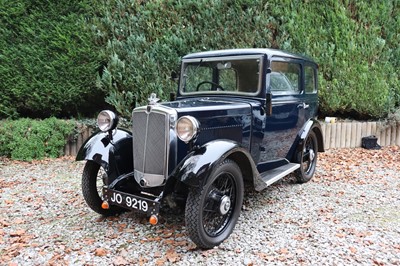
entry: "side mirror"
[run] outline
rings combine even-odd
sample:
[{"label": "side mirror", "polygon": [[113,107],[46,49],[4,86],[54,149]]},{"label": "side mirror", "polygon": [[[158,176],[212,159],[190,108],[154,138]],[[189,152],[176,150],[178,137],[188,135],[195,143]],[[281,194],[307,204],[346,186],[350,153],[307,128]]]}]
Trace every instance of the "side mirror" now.
[{"label": "side mirror", "polygon": [[272,96],[271,92],[267,92],[266,97],[266,107],[265,105],[266,114],[267,116],[271,116],[272,114]]},{"label": "side mirror", "polygon": [[176,81],[178,80],[179,76],[175,71],[172,71],[170,77],[171,80]]},{"label": "side mirror", "polygon": [[175,101],[176,99],[176,94],[173,92],[171,92],[170,95],[170,101]]}]

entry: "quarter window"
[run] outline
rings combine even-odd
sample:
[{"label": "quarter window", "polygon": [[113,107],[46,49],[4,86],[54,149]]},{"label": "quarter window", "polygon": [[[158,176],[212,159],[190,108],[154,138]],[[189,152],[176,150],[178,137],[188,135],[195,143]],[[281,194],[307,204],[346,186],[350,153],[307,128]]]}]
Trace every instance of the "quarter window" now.
[{"label": "quarter window", "polygon": [[308,93],[315,93],[316,91],[316,80],[314,68],[310,67],[311,66],[306,66],[305,69],[305,92]]}]

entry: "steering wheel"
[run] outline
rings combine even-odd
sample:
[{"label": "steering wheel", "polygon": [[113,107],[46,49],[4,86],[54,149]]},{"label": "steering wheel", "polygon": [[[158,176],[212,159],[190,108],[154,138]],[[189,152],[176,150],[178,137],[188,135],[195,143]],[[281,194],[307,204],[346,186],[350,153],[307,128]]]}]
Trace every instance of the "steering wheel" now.
[{"label": "steering wheel", "polygon": [[216,88],[218,88],[223,91],[224,91],[224,88],[220,85],[214,82],[210,81],[203,81],[199,83],[196,88],[196,91],[199,91],[199,88],[203,85],[208,83],[209,84],[216,86]]}]

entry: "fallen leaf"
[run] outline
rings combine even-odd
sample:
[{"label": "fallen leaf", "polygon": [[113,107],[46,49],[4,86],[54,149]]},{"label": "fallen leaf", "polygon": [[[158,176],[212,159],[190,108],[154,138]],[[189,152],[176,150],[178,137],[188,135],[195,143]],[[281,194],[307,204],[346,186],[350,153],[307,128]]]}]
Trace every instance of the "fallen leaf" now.
[{"label": "fallen leaf", "polygon": [[180,256],[179,255],[174,249],[169,249],[171,250],[168,250],[165,257],[166,257],[169,262],[174,263],[180,260]]},{"label": "fallen leaf", "polygon": [[357,249],[355,247],[351,247],[349,248],[351,252],[352,253],[354,254],[357,253]]},{"label": "fallen leaf", "polygon": [[120,256],[119,256],[115,258],[113,262],[113,265],[129,265],[130,263],[122,257]]},{"label": "fallen leaf", "polygon": [[288,249],[284,248],[281,248],[278,252],[278,253],[283,254],[288,254],[289,253]]},{"label": "fallen leaf", "polygon": [[158,259],[157,259],[155,263],[156,266],[160,266],[165,265],[166,261],[167,263],[166,259],[162,258]]},{"label": "fallen leaf", "polygon": [[102,248],[97,248],[95,251],[95,256],[105,256],[107,253],[106,249]]},{"label": "fallen leaf", "polygon": [[26,232],[26,230],[22,229],[15,231],[10,233],[11,238],[12,237],[16,237],[24,235]]}]

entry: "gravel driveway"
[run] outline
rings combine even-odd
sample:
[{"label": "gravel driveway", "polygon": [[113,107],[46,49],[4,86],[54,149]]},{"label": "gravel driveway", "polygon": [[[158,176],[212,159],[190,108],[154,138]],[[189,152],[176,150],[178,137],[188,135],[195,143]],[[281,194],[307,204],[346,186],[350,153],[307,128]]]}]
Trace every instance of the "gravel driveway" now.
[{"label": "gravel driveway", "polygon": [[93,212],[84,204],[80,189],[80,177],[84,163],[74,162],[72,157],[30,163],[14,162],[0,158],[0,265],[189,265],[378,265],[400,265],[400,147],[387,147],[381,150],[371,151],[360,149],[332,149],[320,155],[316,176],[309,183],[301,185],[295,184],[292,177],[286,178],[260,193],[247,191],[240,219],[232,235],[218,247],[210,250],[198,250],[187,237],[183,217],[165,213],[159,225],[151,226],[143,216],[133,213],[125,213],[118,217],[103,218]]}]

